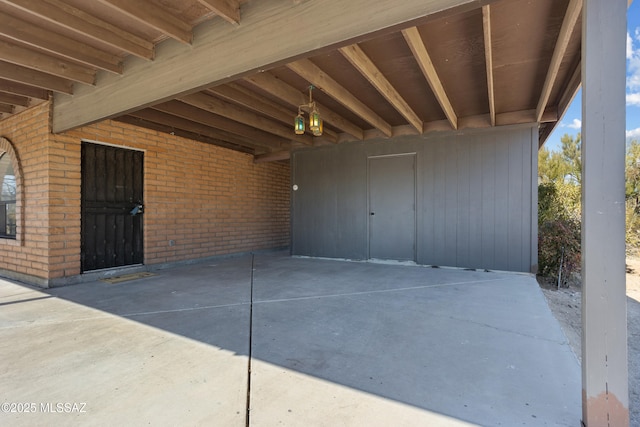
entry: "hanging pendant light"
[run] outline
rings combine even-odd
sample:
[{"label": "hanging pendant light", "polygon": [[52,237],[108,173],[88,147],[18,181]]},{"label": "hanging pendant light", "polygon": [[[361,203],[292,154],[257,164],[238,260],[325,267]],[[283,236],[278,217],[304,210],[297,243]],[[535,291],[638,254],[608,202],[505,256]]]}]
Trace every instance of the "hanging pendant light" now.
[{"label": "hanging pendant light", "polygon": [[320,115],[316,109],[314,108],[310,114],[309,117],[309,127],[310,131],[314,133],[314,134],[320,130],[320,122],[321,120]]},{"label": "hanging pendant light", "polygon": [[294,126],[295,134],[300,135],[304,134],[305,132],[305,125],[304,118],[301,113],[301,111],[299,111],[298,115],[295,117],[294,122]]},{"label": "hanging pendant light", "polygon": [[296,134],[301,135],[305,133],[305,126],[303,114],[303,111],[309,111],[309,129],[314,136],[321,136],[323,132],[323,122],[315,102],[312,97],[313,84],[309,88],[309,103],[301,105],[300,104],[298,114],[294,119],[294,130]]}]

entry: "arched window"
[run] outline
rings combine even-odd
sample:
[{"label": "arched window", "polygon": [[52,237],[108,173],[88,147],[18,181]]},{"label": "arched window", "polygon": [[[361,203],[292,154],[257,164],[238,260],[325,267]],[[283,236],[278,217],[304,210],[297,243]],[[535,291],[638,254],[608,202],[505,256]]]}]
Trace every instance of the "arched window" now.
[{"label": "arched window", "polygon": [[10,245],[11,246],[17,245],[21,247],[24,243],[24,188],[22,167],[15,148],[9,140],[0,135],[0,246]]},{"label": "arched window", "polygon": [[15,238],[17,226],[16,207],[16,198],[17,192],[16,179],[10,156],[4,151],[0,156],[0,238]]}]

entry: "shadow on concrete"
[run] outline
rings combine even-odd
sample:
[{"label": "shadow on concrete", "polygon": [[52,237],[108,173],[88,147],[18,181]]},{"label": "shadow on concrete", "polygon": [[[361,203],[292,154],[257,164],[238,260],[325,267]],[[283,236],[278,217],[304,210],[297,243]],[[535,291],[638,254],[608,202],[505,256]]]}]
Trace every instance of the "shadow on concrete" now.
[{"label": "shadow on concrete", "polygon": [[575,425],[580,419],[580,369],[534,278],[525,275],[291,258],[282,254],[262,254],[158,271],[156,276],[117,284],[96,282],[43,291],[50,296],[156,328],[242,356],[251,356],[250,418],[258,424],[335,424],[364,424],[386,419],[397,424],[440,419],[442,426],[469,423],[484,425]]}]

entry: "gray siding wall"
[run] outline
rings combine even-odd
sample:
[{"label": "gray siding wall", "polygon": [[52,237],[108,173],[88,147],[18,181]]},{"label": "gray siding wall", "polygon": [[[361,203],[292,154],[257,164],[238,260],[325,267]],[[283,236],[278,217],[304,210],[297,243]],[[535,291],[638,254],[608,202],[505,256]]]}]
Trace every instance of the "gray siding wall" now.
[{"label": "gray siding wall", "polygon": [[292,154],[292,184],[299,188],[292,192],[292,255],[366,260],[369,256],[369,227],[367,162],[368,157],[415,152],[417,160],[417,182],[416,211],[417,219],[416,260],[419,264],[533,272],[537,267],[537,127],[520,126],[507,128],[440,134],[427,137],[405,137],[388,140],[359,142],[299,150]]}]

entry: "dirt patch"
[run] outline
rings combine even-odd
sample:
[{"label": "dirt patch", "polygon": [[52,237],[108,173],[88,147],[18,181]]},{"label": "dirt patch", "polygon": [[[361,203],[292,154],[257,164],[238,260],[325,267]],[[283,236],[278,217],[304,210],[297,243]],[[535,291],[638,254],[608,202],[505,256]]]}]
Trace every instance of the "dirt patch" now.
[{"label": "dirt patch", "polygon": [[[628,342],[629,374],[629,393],[631,426],[640,426],[640,256],[627,257],[627,272],[626,276],[627,296]],[[545,296],[551,310],[560,323],[562,329],[565,334],[570,345],[579,361],[581,360],[581,335],[582,331],[581,314],[581,290],[579,281],[575,280],[567,287],[557,288],[557,283],[539,277],[538,281]]]}]

